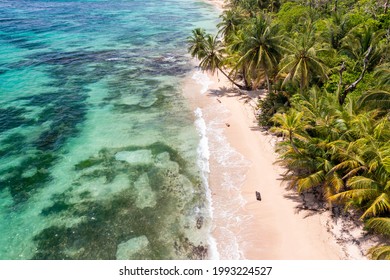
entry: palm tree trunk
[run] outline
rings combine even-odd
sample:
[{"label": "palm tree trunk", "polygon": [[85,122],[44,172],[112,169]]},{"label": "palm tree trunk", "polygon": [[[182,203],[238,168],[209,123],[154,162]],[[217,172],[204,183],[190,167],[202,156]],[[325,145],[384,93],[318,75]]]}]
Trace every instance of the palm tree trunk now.
[{"label": "palm tree trunk", "polygon": [[388,8],[389,0],[386,0],[385,4],[384,5],[384,14],[386,14],[388,10]]},{"label": "palm tree trunk", "polygon": [[304,79],[303,74],[300,81],[300,94],[303,94],[304,86]]},{"label": "palm tree trunk", "polygon": [[337,95],[339,99],[339,103],[341,104],[342,100],[340,99],[341,97],[341,91],[343,87],[343,73],[346,69],[345,62],[343,61],[340,67],[339,74],[339,81],[337,91]]},{"label": "palm tree trunk", "polygon": [[232,83],[240,89],[246,90],[247,89],[246,87],[241,85],[237,83],[230,77],[218,66],[217,69]]},{"label": "palm tree trunk", "polygon": [[265,75],[268,91],[269,94],[271,91],[271,86],[269,77],[267,73],[266,72],[265,70]]},{"label": "palm tree trunk", "polygon": [[242,67],[244,82],[244,86],[249,89],[250,87],[250,85],[247,78],[247,71],[245,66]]},{"label": "palm tree trunk", "polygon": [[293,141],[293,133],[291,130],[289,134],[289,139],[291,146],[293,149],[297,154],[301,154],[300,152],[295,145]]}]

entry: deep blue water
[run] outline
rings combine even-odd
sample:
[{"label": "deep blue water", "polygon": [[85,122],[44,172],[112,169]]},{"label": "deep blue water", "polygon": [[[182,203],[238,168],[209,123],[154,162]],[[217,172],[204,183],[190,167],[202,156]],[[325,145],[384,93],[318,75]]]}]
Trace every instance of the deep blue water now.
[{"label": "deep blue water", "polygon": [[195,118],[183,96],[182,83],[193,67],[186,52],[186,39],[192,29],[200,26],[211,30],[218,17],[217,10],[204,2],[187,0],[39,1],[0,0],[0,259],[207,259],[209,225],[207,204],[196,154],[199,137],[193,124]]}]

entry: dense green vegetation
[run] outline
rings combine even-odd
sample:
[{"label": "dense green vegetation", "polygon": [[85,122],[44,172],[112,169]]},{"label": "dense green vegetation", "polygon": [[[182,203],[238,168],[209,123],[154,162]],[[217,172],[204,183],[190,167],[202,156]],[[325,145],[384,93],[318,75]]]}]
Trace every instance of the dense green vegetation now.
[{"label": "dense green vegetation", "polygon": [[[291,187],[300,192],[319,191],[330,207],[342,206],[359,214],[367,229],[389,238],[390,234],[390,43],[390,16],[388,0],[297,0],[293,1],[273,0],[229,0],[218,27],[220,31],[215,35],[207,34],[203,29],[195,29],[189,39],[191,55],[200,60],[200,68],[213,72],[219,70],[241,89],[266,89],[268,93],[259,103],[260,114],[259,123],[284,139],[276,147],[280,155],[280,162],[287,170],[285,176]],[[390,259],[390,244],[385,244],[368,251],[372,259]]]}]

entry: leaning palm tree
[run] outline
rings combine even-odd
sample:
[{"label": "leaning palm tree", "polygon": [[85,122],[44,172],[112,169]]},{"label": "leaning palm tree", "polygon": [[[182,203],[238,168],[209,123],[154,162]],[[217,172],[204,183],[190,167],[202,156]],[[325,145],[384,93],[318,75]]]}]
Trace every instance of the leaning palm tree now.
[{"label": "leaning palm tree", "polygon": [[217,36],[213,36],[210,34],[206,34],[202,30],[196,29],[193,31],[193,35],[188,38],[189,47],[188,49],[192,57],[194,57],[200,60],[199,67],[204,71],[209,71],[213,74],[218,70],[227,77],[230,82],[231,82],[240,89],[244,88],[243,86],[237,83],[224,71],[222,67],[224,58],[223,56],[225,48],[221,39]]},{"label": "leaning palm tree", "polygon": [[327,67],[317,54],[318,50],[315,45],[315,40],[314,31],[310,25],[305,34],[303,34],[297,41],[286,37],[286,44],[284,49],[287,51],[287,55],[281,60],[281,68],[279,72],[279,76],[284,76],[283,84],[285,84],[289,81],[298,81],[299,83],[301,92],[308,87],[311,80],[315,77],[321,80],[327,79]]},{"label": "leaning palm tree", "polygon": [[[241,45],[239,49],[240,57],[236,67],[242,67],[244,64],[248,68],[250,77],[253,77],[254,87],[256,87],[264,75],[268,90],[269,93],[271,90],[270,78],[275,72],[276,67],[281,57],[282,49],[281,45],[282,39],[277,26],[271,24],[270,20],[263,15],[259,15],[247,29]],[[263,76],[259,74],[263,72]]]},{"label": "leaning palm tree", "polygon": [[236,32],[236,33],[232,35],[228,45],[227,44],[227,48],[228,56],[226,62],[229,68],[233,70],[229,73],[235,77],[239,77],[244,81],[245,87],[249,89],[252,88],[251,83],[251,79],[248,61],[239,63],[241,56],[241,49],[244,42],[247,36],[245,30],[241,29]]}]

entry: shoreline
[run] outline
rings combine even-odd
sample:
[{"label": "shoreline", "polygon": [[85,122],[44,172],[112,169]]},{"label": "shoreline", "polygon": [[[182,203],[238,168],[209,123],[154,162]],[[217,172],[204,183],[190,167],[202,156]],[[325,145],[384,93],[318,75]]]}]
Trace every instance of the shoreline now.
[{"label": "shoreline", "polygon": [[226,4],[224,0],[202,0],[212,5],[218,9],[222,11],[226,8],[225,7]]},{"label": "shoreline", "polygon": [[[209,186],[211,194],[212,220],[212,237],[216,242],[217,251],[220,259],[246,259],[321,260],[366,259],[364,252],[376,241],[371,237],[364,235],[360,225],[346,219],[339,218],[336,222],[332,219],[330,211],[320,211],[304,210],[303,198],[292,190],[286,190],[286,183],[281,181],[282,167],[273,163],[278,159],[273,147],[278,140],[258,127],[254,112],[258,96],[251,92],[239,95],[224,76],[209,76],[197,70],[194,75],[200,75],[195,82],[194,77],[188,78],[184,87],[186,96],[194,110],[200,107],[207,127],[207,136],[209,141],[210,155],[209,161],[210,165]],[[255,191],[261,192],[262,201],[256,201]]]}]

